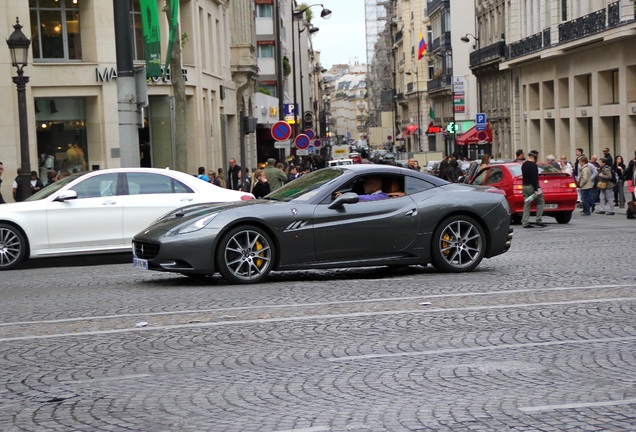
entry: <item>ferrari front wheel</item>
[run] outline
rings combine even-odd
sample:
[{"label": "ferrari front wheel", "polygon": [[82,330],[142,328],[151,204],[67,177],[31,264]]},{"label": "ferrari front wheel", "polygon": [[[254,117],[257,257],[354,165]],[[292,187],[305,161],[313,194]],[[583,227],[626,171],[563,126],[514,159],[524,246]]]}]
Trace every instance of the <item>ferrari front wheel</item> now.
[{"label": "ferrari front wheel", "polygon": [[254,226],[243,226],[234,228],[225,234],[219,244],[217,252],[217,267],[222,276],[227,280],[233,283],[257,283],[266,278],[274,264],[275,253],[272,241],[266,231]]},{"label": "ferrari front wheel", "polygon": [[0,224],[0,270],[7,270],[15,268],[20,262],[22,262],[26,254],[26,241],[20,230],[13,226],[8,224]]},{"label": "ferrari front wheel", "polygon": [[477,267],[484,257],[486,246],[486,240],[484,232],[480,225],[472,217],[461,215],[455,215],[447,218],[440,223],[434,232],[431,248],[431,258],[433,266],[439,271],[448,272],[465,272],[470,271]]}]

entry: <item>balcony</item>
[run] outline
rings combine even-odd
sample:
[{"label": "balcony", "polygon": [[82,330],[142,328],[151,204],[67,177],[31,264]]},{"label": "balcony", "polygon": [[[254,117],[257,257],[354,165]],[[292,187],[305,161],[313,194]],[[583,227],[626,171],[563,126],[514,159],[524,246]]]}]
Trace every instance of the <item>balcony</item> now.
[{"label": "balcony", "polygon": [[428,81],[427,88],[429,94],[442,91],[442,90],[446,90],[451,91],[452,77],[451,75],[446,75]]},{"label": "balcony", "polygon": [[429,0],[427,3],[427,13],[429,16],[434,13],[437,9],[443,6],[448,7],[449,0]]},{"label": "balcony", "polygon": [[502,57],[505,57],[505,41],[500,41],[496,43],[480,49],[476,51],[470,53],[469,60],[470,58],[470,65],[471,69],[476,68],[483,64],[486,64],[492,62],[497,62],[501,61]]},{"label": "balcony", "polygon": [[559,30],[559,42],[562,43],[574,40],[604,31],[606,28],[607,9],[603,9],[574,20],[560,24],[558,28]]}]

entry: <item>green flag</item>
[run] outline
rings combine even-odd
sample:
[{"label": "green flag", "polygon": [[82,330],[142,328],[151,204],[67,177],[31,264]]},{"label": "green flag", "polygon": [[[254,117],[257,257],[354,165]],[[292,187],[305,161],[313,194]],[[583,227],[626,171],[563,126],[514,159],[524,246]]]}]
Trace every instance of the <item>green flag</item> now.
[{"label": "green flag", "polygon": [[435,113],[432,106],[430,106],[429,113],[430,118],[433,120],[435,119]]},{"label": "green flag", "polygon": [[167,51],[166,57],[165,70],[168,71],[172,55],[173,45],[175,37],[175,34],[178,22],[178,12],[179,0],[168,0],[170,9],[169,26],[169,35]]},{"label": "green flag", "polygon": [[161,56],[160,52],[161,46],[159,20],[157,4],[156,0],[140,0],[140,7],[144,48],[144,54],[146,65],[146,71],[147,77],[158,77],[162,75],[161,68]]}]

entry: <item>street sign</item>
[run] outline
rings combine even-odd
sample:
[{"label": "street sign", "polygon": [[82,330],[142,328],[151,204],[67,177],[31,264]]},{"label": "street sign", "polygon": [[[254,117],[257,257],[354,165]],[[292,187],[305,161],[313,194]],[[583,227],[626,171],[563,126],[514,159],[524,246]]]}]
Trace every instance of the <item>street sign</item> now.
[{"label": "street sign", "polygon": [[484,113],[478,113],[476,116],[476,129],[480,131],[483,131],[487,129],[486,114]]},{"label": "street sign", "polygon": [[294,124],[296,121],[298,116],[297,113],[297,104],[289,103],[288,104],[284,104],[284,118],[286,122]]},{"label": "street sign", "polygon": [[286,141],[277,141],[274,143],[274,147],[277,149],[288,149],[290,145],[290,141],[288,140],[284,140]]},{"label": "street sign", "polygon": [[302,150],[307,150],[310,144],[310,139],[307,135],[303,134],[299,134],[295,139],[296,148]]},{"label": "street sign", "polygon": [[323,142],[319,139],[315,139],[317,140],[314,140],[314,147],[319,148],[317,147],[321,147],[322,143]]},{"label": "street sign", "polygon": [[271,130],[272,137],[277,141],[283,141],[288,140],[291,136],[292,131],[291,127],[287,122],[283,121],[277,121],[273,126]]},{"label": "street sign", "polygon": [[308,129],[303,133],[308,136],[310,140],[314,138],[315,134],[313,130],[312,129]]}]

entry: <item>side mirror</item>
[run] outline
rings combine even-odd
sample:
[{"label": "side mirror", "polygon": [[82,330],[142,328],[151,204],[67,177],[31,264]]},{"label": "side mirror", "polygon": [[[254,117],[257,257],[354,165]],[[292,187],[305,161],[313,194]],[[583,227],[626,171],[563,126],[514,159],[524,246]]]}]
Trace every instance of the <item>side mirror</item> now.
[{"label": "side mirror", "polygon": [[67,200],[77,199],[78,196],[76,191],[72,190],[66,190],[58,195],[54,200],[55,201],[59,202],[63,202]]},{"label": "side mirror", "polygon": [[330,209],[334,209],[342,206],[345,204],[353,204],[359,202],[359,197],[356,193],[348,192],[341,195],[334,200],[328,207]]}]

